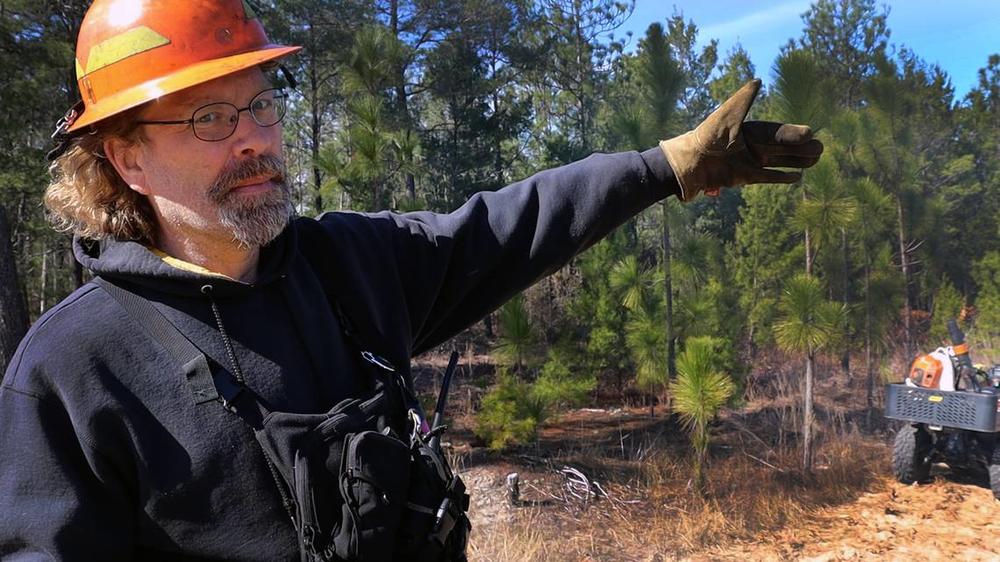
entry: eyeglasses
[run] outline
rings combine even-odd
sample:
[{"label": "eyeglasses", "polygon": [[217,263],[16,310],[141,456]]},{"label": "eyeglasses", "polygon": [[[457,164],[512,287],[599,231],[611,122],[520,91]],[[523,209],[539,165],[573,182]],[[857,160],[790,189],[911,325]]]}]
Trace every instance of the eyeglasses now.
[{"label": "eyeglasses", "polygon": [[191,118],[186,120],[160,120],[138,121],[137,124],[150,125],[191,125],[194,135],[201,140],[211,142],[221,141],[231,136],[236,130],[242,111],[248,111],[253,120],[261,127],[270,127],[281,121],[285,114],[287,96],[281,88],[273,88],[262,91],[254,96],[247,107],[239,108],[229,102],[216,102],[202,106],[194,111]]}]

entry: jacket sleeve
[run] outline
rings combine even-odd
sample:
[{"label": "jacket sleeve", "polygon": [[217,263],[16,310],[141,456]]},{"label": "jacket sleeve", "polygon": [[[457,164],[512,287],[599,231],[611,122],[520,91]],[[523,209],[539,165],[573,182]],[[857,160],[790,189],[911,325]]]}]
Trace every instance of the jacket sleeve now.
[{"label": "jacket sleeve", "polygon": [[[79,416],[61,400],[58,390],[18,384],[19,380],[37,380],[44,368],[27,366],[20,356],[15,357],[0,389],[0,557],[4,560],[128,560],[131,554],[131,540],[135,517],[126,498],[125,487],[110,463],[92,448],[81,433]],[[51,355],[59,355],[57,346],[51,348]]]},{"label": "jacket sleeve", "polygon": [[[641,153],[595,154],[581,161],[539,173],[496,192],[480,192],[451,214],[420,212],[403,214],[381,213],[368,216],[380,240],[375,242],[355,229],[336,229],[335,223],[346,220],[320,217],[333,238],[347,238],[384,262],[392,255],[395,272],[375,260],[348,265],[347,269],[362,267],[371,270],[368,283],[375,283],[373,292],[401,291],[404,305],[389,321],[408,321],[411,355],[415,355],[448,339],[542,277],[554,271],[634,215],[665,196],[678,193],[676,180],[659,147]],[[391,286],[376,278],[376,270],[396,279]]]}]

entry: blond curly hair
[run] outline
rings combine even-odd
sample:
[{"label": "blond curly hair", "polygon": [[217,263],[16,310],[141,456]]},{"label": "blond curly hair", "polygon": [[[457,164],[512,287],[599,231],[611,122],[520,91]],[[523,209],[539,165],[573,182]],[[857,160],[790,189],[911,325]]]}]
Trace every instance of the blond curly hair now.
[{"label": "blond curly hair", "polygon": [[90,239],[110,238],[151,243],[156,229],[155,215],[147,198],[129,187],[119,175],[104,153],[103,144],[106,139],[117,138],[133,145],[144,140],[136,120],[137,108],[101,122],[97,127],[73,140],[69,148],[51,164],[49,170],[52,180],[45,192],[44,202],[49,211],[49,219],[57,229]]}]

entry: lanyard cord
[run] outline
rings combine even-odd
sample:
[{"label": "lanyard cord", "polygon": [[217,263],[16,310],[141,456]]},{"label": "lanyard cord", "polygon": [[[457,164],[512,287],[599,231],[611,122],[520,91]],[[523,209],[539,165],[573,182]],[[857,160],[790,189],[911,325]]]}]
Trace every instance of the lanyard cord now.
[{"label": "lanyard cord", "polygon": [[[230,339],[224,326],[218,305],[213,296],[214,286],[207,284],[201,287],[201,291],[208,299],[230,363],[232,368],[232,374],[239,384],[246,387],[246,381],[236,356]],[[295,504],[290,497],[276,467],[262,445],[255,439],[263,455],[272,478],[280,495],[281,502],[294,527],[297,528]]]},{"label": "lanyard cord", "polygon": [[217,303],[213,297],[214,286],[207,284],[201,287],[201,292],[208,297],[215,320],[223,341],[224,347],[233,370],[234,377],[241,385],[246,385],[245,378],[238,362],[228,334],[225,329]]}]

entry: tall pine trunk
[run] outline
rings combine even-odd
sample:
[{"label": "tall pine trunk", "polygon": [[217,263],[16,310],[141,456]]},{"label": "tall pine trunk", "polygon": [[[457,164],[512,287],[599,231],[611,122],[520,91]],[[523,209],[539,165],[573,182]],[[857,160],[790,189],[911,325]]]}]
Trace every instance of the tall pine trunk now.
[{"label": "tall pine trunk", "polygon": [[904,285],[904,343],[905,361],[909,362],[912,358],[913,353],[912,330],[912,311],[910,295],[910,272],[905,228],[904,213],[902,195],[897,193],[896,197],[898,218],[898,242],[899,246],[901,270],[903,275]]},{"label": "tall pine trunk", "polygon": [[[809,228],[805,228],[804,233],[805,263],[805,272],[807,276],[812,276],[813,262],[814,257],[812,251],[810,232]],[[806,192],[803,188],[802,193],[803,202],[807,200]]]},{"label": "tall pine trunk", "polygon": [[872,313],[871,309],[872,305],[869,293],[870,289],[871,268],[870,259],[866,256],[864,279],[865,301],[865,328],[864,326],[865,350],[866,386],[866,427],[871,427],[871,422],[874,406],[874,371],[872,345]]},{"label": "tall pine trunk", "polygon": [[[842,257],[843,275],[842,301],[845,311],[850,305],[850,268],[849,249],[847,233],[846,229],[841,228]],[[845,381],[849,385],[851,376],[850,371],[850,358],[852,343],[851,330],[848,328],[845,345],[841,359],[841,366]]]},{"label": "tall pine trunk", "polygon": [[10,238],[10,231],[5,209],[0,205],[0,375],[5,370],[21,339],[27,331],[29,319],[27,309],[17,273],[15,253]]},{"label": "tall pine trunk", "polygon": [[[401,60],[393,71],[393,89],[395,93],[398,117],[402,120],[403,127],[407,130],[413,130],[413,122],[410,115],[405,85],[405,69],[404,64]],[[400,35],[399,22],[399,0],[390,0],[390,29],[394,37],[398,39]],[[416,201],[415,178],[412,172],[406,171],[405,176],[406,191],[411,204]]]},{"label": "tall pine trunk", "polygon": [[319,166],[320,146],[322,139],[322,103],[320,99],[320,90],[319,64],[316,59],[318,53],[315,36],[314,23],[309,21],[309,42],[311,51],[307,74],[310,86],[309,106],[310,118],[310,127],[309,131],[312,175],[313,179],[313,202],[315,213],[320,214],[324,209],[324,203],[321,190],[323,179],[322,171]]},{"label": "tall pine trunk", "polygon": [[697,436],[696,454],[695,467],[695,483],[698,493],[703,497],[707,495],[706,480],[705,474],[708,446],[707,427],[699,424],[695,432]]},{"label": "tall pine trunk", "polygon": [[813,464],[813,420],[814,416],[813,405],[814,369],[815,353],[811,348],[807,355],[805,385],[805,392],[803,424],[802,432],[803,436],[803,468],[806,473],[811,473]]},{"label": "tall pine trunk", "polygon": [[[804,399],[803,426],[802,431],[803,469],[807,474],[812,472],[813,453],[812,448],[813,404],[814,351],[810,348],[807,354]],[[812,276],[814,257],[811,242],[810,231],[807,227],[804,231],[805,265],[805,272],[807,276]],[[807,199],[806,193],[803,189],[803,202]]]},{"label": "tall pine trunk", "polygon": [[676,376],[675,341],[673,322],[673,301],[671,268],[672,262],[672,247],[669,223],[669,209],[667,200],[663,200],[662,204],[663,220],[662,234],[663,238],[663,262],[666,315],[666,322],[665,327],[666,335],[668,380],[674,380]]}]

